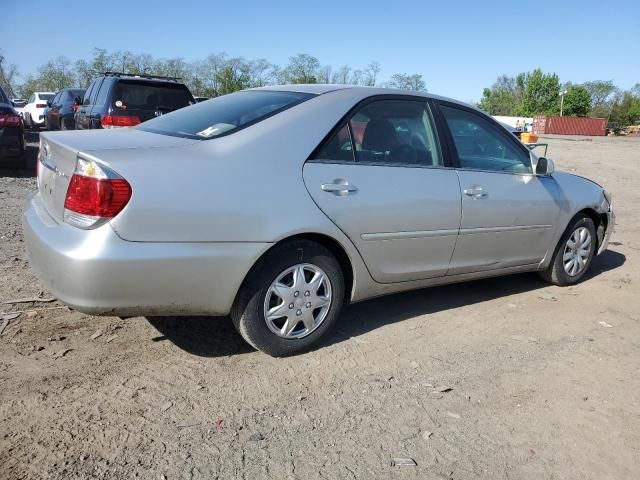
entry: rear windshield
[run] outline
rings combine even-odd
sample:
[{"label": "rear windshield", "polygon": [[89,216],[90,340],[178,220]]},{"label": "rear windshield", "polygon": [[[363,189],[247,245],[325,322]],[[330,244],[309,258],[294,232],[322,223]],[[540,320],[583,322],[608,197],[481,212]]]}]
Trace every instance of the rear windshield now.
[{"label": "rear windshield", "polygon": [[112,100],[116,107],[130,109],[138,109],[169,112],[189,105],[195,103],[192,96],[187,87],[182,84],[176,84],[165,82],[146,82],[121,80],[116,83]]},{"label": "rear windshield", "polygon": [[55,95],[56,94],[43,93],[39,93],[38,96],[40,100],[43,100],[48,101],[52,100]]},{"label": "rear windshield", "polygon": [[308,93],[271,91],[243,91],[226,95],[196,104],[187,109],[181,110],[144,122],[138,128],[149,132],[203,139],[214,138],[232,132],[260,121],[300,103],[314,96]]}]

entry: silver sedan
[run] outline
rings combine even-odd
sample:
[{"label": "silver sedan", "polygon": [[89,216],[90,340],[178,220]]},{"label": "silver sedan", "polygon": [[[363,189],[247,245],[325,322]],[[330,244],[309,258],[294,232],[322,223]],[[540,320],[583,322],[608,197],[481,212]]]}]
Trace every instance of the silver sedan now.
[{"label": "silver sedan", "polygon": [[38,190],[25,205],[23,223],[31,263],[44,285],[67,305],[86,313],[118,315],[230,315],[239,332],[251,345],[271,355],[289,355],[309,349],[336,324],[343,304],[399,291],[534,270],[556,285],[576,284],[585,274],[594,256],[606,248],[614,223],[610,194],[591,180],[555,171],[551,160],[534,156],[498,123],[473,107],[452,100],[421,93],[348,86],[298,85],[253,89],[209,100],[127,129],[42,133],[38,163]]}]

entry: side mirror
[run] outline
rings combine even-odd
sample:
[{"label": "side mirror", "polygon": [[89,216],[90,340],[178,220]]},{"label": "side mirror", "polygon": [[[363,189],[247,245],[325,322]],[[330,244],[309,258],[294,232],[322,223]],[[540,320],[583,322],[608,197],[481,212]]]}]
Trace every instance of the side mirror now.
[{"label": "side mirror", "polygon": [[52,104],[50,100],[47,100],[46,102],[47,106],[51,107]]},{"label": "side mirror", "polygon": [[538,160],[535,170],[536,175],[544,176],[548,176],[552,175],[555,170],[555,166],[553,160],[541,156]]},{"label": "side mirror", "polygon": [[74,99],[75,104],[77,105],[81,105],[82,103],[82,98],[80,96],[76,96]]}]

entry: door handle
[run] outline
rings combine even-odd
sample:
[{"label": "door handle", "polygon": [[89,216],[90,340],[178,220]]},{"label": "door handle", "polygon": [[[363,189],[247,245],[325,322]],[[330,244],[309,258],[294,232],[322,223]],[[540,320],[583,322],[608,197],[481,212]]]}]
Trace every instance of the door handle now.
[{"label": "door handle", "polygon": [[321,189],[326,192],[331,193],[337,196],[344,196],[353,193],[357,192],[357,187],[351,184],[345,179],[336,179],[331,183],[321,184]]},{"label": "door handle", "polygon": [[487,192],[481,187],[483,186],[475,185],[470,189],[466,189],[462,192],[466,195],[476,199],[482,198],[486,198],[488,196],[488,192]]}]

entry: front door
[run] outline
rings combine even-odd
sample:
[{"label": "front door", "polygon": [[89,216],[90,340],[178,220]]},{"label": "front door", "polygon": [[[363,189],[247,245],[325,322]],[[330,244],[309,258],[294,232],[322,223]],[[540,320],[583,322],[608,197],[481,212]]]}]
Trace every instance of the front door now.
[{"label": "front door", "polygon": [[425,101],[394,100],[375,100],[364,105],[340,125],[305,165],[303,174],[306,187],[318,206],[352,241],[362,256],[373,278],[380,283],[400,282],[442,276],[446,274],[457,236],[461,213],[460,191],[456,171],[444,164],[428,105]]},{"label": "front door", "polygon": [[557,200],[561,194],[553,178],[533,175],[529,153],[511,134],[498,125],[473,110],[451,104],[441,104],[440,108],[451,137],[457,162],[462,198],[462,219],[460,232],[449,270],[449,275],[518,266],[537,264],[542,260],[550,246],[561,208]]}]

